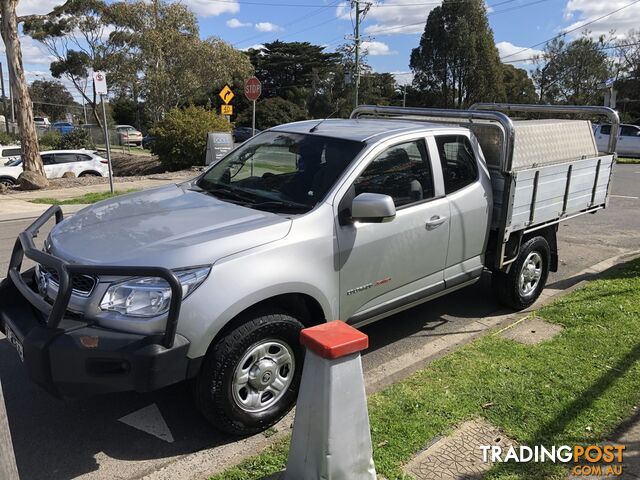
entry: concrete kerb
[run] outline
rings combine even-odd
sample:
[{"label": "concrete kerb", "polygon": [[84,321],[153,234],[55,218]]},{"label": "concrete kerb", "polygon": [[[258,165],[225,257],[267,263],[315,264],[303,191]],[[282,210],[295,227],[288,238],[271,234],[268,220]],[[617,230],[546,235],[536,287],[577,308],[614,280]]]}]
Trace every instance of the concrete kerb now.
[{"label": "concrete kerb", "polygon": [[[588,281],[596,278],[606,271],[623,263],[640,257],[640,250],[623,253],[600,262],[577,273],[572,279],[584,277],[580,281],[570,284],[571,279],[559,282],[558,286],[569,285],[564,289],[554,288],[544,292],[536,304],[521,312],[505,314],[474,322],[469,325],[479,324],[484,327],[484,331],[478,333],[473,326],[462,333],[450,336],[452,340],[441,339],[430,344],[430,348],[423,348],[405,355],[411,358],[398,357],[403,361],[392,360],[385,365],[366,373],[365,384],[368,395],[380,390],[409,376],[435,360],[485,335],[491,334],[495,335],[530,317],[534,311],[582,286]],[[263,433],[234,443],[226,444],[213,450],[204,450],[183,456],[144,476],[143,480],[192,480],[204,478],[240,464],[245,459],[260,453],[264,449],[284,438],[291,429],[294,416],[293,411],[276,425],[277,433],[267,438]]]}]

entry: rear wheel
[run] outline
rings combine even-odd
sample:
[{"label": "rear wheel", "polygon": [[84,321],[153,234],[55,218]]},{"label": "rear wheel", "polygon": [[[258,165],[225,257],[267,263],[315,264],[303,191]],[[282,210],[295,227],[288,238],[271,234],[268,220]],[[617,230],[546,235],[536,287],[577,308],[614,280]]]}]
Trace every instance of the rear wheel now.
[{"label": "rear wheel", "polygon": [[0,184],[7,186],[11,186],[15,184],[15,180],[11,179],[13,178],[4,177],[0,177]]},{"label": "rear wheel", "polygon": [[236,435],[251,435],[267,429],[287,414],[294,405],[299,386],[304,354],[299,342],[299,334],[303,326],[298,320],[287,313],[277,310],[262,310],[246,316],[245,321],[218,340],[209,350],[204,360],[200,371],[193,384],[194,399],[200,411],[215,428]]},{"label": "rear wheel", "polygon": [[518,256],[508,273],[500,272],[494,272],[492,276],[492,286],[499,300],[504,304],[517,310],[525,309],[531,305],[537,300],[545,286],[549,271],[550,261],[550,249],[547,240],[543,237],[538,236],[530,239],[522,245]]},{"label": "rear wheel", "polygon": [[78,175],[80,177],[97,177],[101,176],[101,175],[95,172],[83,172]]}]

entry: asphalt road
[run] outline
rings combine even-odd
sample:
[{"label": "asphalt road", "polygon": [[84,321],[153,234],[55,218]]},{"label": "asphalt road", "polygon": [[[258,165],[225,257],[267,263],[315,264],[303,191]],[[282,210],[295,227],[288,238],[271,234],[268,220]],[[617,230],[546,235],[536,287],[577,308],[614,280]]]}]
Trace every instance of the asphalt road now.
[{"label": "asphalt road", "polygon": [[[84,400],[63,401],[52,398],[29,381],[15,352],[0,334],[0,372],[19,471],[22,479],[116,478],[121,479],[138,478],[187,454],[208,449],[213,457],[223,445],[235,441],[212,430],[195,410],[186,385],[177,385],[152,394],[112,394]],[[469,325],[482,325],[506,312],[497,305],[490,294],[487,278],[475,285],[364,328],[372,343],[363,360],[366,375],[380,371],[389,361],[422,349],[431,342],[453,336],[462,331],[469,332]],[[594,215],[588,215],[565,222],[560,229],[561,269],[549,279],[549,288],[563,288],[582,279],[575,274],[600,261],[621,253],[640,249],[640,165],[617,165],[609,208]],[[0,222],[0,270],[4,273],[10,252],[17,235],[30,221]]]}]

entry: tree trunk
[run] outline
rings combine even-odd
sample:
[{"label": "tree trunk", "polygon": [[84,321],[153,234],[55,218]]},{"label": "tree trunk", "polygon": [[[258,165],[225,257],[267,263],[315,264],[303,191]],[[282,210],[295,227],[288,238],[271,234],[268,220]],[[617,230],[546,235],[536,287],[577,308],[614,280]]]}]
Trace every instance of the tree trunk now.
[{"label": "tree trunk", "polygon": [[42,160],[39,153],[39,146],[36,128],[34,123],[32,103],[29,93],[23,65],[20,41],[18,37],[18,24],[16,10],[18,0],[0,0],[0,10],[2,17],[2,33],[6,50],[10,80],[16,94],[17,106],[17,119],[21,137],[21,144],[24,170],[34,172],[45,176]]}]

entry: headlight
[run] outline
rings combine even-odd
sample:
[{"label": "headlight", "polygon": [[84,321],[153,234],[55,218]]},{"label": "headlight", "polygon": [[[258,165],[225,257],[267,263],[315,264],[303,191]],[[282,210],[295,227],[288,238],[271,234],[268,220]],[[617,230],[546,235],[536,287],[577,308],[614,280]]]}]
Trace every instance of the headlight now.
[{"label": "headlight", "polygon": [[[152,317],[165,313],[169,308],[171,297],[171,288],[166,280],[156,277],[149,277],[145,278],[135,278],[109,287],[102,300],[100,306],[102,310],[114,311],[124,315],[138,317]],[[212,267],[200,267],[195,269],[183,270],[174,272],[182,285],[182,298],[184,299],[198,287],[207,277]]]}]

